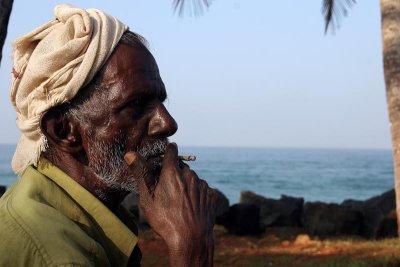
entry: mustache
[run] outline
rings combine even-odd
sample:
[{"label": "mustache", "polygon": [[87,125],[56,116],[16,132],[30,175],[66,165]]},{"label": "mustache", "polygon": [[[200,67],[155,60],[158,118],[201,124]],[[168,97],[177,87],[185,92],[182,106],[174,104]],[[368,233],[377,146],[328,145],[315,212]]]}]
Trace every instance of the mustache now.
[{"label": "mustache", "polygon": [[136,151],[144,158],[146,160],[151,157],[160,155],[164,153],[169,142],[168,138],[165,138],[161,139],[157,139],[155,142],[147,144]]}]

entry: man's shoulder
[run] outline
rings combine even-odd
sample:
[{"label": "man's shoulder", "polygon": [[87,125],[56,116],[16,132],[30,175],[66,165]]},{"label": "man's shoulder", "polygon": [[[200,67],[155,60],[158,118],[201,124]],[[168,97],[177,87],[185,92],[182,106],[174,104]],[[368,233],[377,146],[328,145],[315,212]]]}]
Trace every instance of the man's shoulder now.
[{"label": "man's shoulder", "polygon": [[[9,189],[0,201],[0,234],[1,238],[0,245],[0,254],[7,253],[7,255],[0,256],[0,263],[5,260],[29,259],[40,266],[99,266],[98,259],[104,260],[106,267],[108,261],[102,248],[90,235],[90,229],[85,230],[85,221],[79,208],[57,185],[33,169],[28,169],[17,183]],[[13,263],[12,266],[18,266]],[[23,262],[20,266],[24,266]]]}]

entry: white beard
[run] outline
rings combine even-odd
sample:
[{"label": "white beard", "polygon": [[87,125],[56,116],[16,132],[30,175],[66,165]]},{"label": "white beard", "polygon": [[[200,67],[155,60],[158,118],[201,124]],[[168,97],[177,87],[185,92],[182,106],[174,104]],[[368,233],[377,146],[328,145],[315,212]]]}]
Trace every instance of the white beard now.
[{"label": "white beard", "polygon": [[[137,182],[124,160],[124,156],[126,152],[126,141],[122,138],[118,138],[112,143],[107,143],[100,141],[94,142],[89,146],[88,151],[92,159],[89,163],[89,167],[91,167],[96,174],[107,186],[106,190],[102,191],[98,190],[95,192],[100,199],[105,199],[104,191],[139,192],[138,191]],[[152,156],[164,153],[166,147],[169,139],[165,138],[156,140],[153,144],[149,144],[137,150],[138,152],[145,160]]]}]

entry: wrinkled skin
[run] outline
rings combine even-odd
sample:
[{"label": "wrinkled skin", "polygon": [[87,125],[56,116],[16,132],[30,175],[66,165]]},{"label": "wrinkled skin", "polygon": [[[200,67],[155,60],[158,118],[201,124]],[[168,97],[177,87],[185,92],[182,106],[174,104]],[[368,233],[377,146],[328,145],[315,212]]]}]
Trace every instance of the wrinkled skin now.
[{"label": "wrinkled skin", "polygon": [[210,189],[205,181],[200,179],[186,164],[181,164],[178,159],[178,150],[176,144],[172,143],[167,147],[163,161],[163,167],[161,171],[157,185],[154,189],[147,187],[146,179],[152,179],[149,170],[148,163],[137,153],[129,152],[125,155],[125,159],[130,166],[133,173],[137,174],[136,178],[139,182],[140,200],[141,207],[144,211],[147,219],[152,227],[165,241],[169,249],[170,254],[171,266],[211,266],[213,259],[214,241],[212,232],[215,216],[215,204],[217,200],[217,195],[213,189]]},{"label": "wrinkled skin", "polygon": [[55,109],[48,111],[42,119],[41,127],[56,155],[63,160],[56,163],[61,169],[107,205],[113,211],[122,198],[128,193],[126,189],[115,187],[111,188],[92,167],[97,162],[107,162],[105,157],[97,149],[96,143],[112,145],[118,141],[124,143],[121,147],[125,159],[116,173],[120,174],[116,179],[117,183],[125,183],[134,178],[140,197],[140,203],[152,228],[163,238],[169,249],[171,266],[212,266],[214,243],[212,233],[215,214],[216,193],[185,164],[179,164],[176,144],[168,144],[162,163],[162,168],[156,166],[155,162],[162,161],[158,154],[144,159],[138,152],[142,148],[150,145],[161,139],[163,140],[177,131],[177,124],[163,105],[166,95],[166,91],[160,76],[156,62],[150,52],[123,44],[119,44],[105,66],[99,81],[108,89],[100,93],[94,93],[87,101],[95,107],[89,112],[90,121],[84,123],[66,115]]}]

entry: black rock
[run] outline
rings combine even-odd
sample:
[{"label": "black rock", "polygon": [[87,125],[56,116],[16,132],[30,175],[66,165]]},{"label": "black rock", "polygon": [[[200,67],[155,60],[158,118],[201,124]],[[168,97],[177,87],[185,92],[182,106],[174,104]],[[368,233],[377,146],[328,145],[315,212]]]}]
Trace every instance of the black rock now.
[{"label": "black rock", "polygon": [[361,212],[363,216],[361,232],[361,236],[368,238],[378,238],[393,237],[397,236],[397,222],[395,198],[395,193],[394,188],[378,196],[373,197],[363,201],[349,199],[345,201],[340,205],[350,210]]},{"label": "black rock", "polygon": [[330,204],[319,202],[307,202],[304,206],[302,221],[303,225],[311,235],[315,235],[323,237],[342,235],[359,235],[362,227],[362,219],[363,217],[361,212],[355,210],[351,210],[337,204]]},{"label": "black rock", "polygon": [[215,189],[218,195],[218,200],[216,206],[216,219],[215,223],[218,224],[223,225],[230,207],[228,198],[220,191],[216,189]]},{"label": "black rock", "polygon": [[267,227],[297,227],[301,225],[301,221],[300,219],[302,214],[303,208],[304,198],[298,198],[282,195],[280,200],[266,198],[249,191],[245,191],[241,193],[240,203],[248,203],[256,205],[260,207],[260,226],[263,230]]},{"label": "black rock", "polygon": [[7,188],[5,187],[7,186],[0,185],[0,197],[5,193]]},{"label": "black rock", "polygon": [[260,210],[259,206],[253,204],[245,203],[238,203],[240,204],[235,204],[230,207],[228,211],[225,215],[223,222],[224,227],[227,229],[229,233],[237,235],[256,235],[262,232],[259,226],[259,214]]}]

